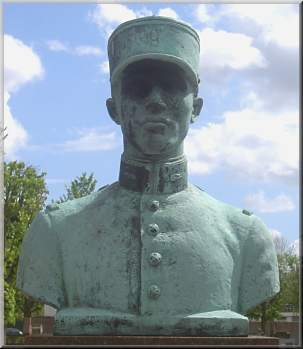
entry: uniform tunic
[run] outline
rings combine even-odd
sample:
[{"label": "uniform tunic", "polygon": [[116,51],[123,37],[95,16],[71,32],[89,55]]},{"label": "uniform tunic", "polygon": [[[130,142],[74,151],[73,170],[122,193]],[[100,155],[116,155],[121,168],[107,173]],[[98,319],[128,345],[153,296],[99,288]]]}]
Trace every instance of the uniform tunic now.
[{"label": "uniform tunic", "polygon": [[[216,334],[196,322],[204,316],[195,314],[217,314],[221,317],[243,321],[242,331],[247,332],[247,319],[243,316],[247,310],[275,295],[279,290],[277,260],[271,235],[260,219],[241,210],[218,201],[196,186],[187,183],[186,160],[182,158],[171,163],[157,164],[140,164],[122,161],[119,181],[85,197],[50,207],[35,218],[23,242],[17,277],[17,286],[27,294],[58,309],[56,321],[55,333],[60,334]],[[231,329],[225,320],[222,331],[231,336],[236,325]],[[179,321],[191,315],[188,327]],[[183,333],[180,327],[188,329]]]}]

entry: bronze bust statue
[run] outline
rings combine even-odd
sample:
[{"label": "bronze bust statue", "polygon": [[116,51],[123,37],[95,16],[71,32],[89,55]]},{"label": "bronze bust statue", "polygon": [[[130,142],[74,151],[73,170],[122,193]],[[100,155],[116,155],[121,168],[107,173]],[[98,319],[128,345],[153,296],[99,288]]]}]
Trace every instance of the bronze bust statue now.
[{"label": "bronze bust statue", "polygon": [[24,240],[19,264],[17,284],[25,293],[58,309],[55,324],[55,335],[179,335],[246,336],[248,332],[247,310],[272,297],[279,291],[277,260],[271,235],[261,220],[248,212],[218,201],[199,188],[187,182],[187,161],[183,152],[183,145],[190,123],[195,121],[202,107],[202,99],[198,97],[198,73],[200,44],[198,34],[188,25],[168,18],[153,16],[125,22],[114,31],[108,42],[112,95],[107,101],[107,108],[112,119],[121,126],[124,142],[124,151],[121,158],[119,180],[86,197],[50,206],[36,217]]}]

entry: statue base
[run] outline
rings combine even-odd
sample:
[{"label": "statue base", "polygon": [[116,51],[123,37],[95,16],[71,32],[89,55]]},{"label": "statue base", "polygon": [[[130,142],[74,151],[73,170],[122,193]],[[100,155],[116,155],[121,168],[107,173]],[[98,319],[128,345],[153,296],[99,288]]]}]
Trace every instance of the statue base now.
[{"label": "statue base", "polygon": [[59,336],[158,336],[181,337],[185,336],[194,337],[212,337],[216,336],[225,337],[235,337],[248,336],[249,330],[249,325],[248,318],[230,310],[221,310],[191,314],[186,316],[182,315],[168,315],[170,316],[156,315],[150,316],[125,313],[101,309],[89,308],[63,308],[56,313],[54,328],[54,335]]},{"label": "statue base", "polygon": [[258,345],[262,346],[266,345],[277,346],[279,345],[279,338],[271,337],[252,336],[244,337],[183,337],[161,336],[26,336],[24,339],[24,345],[187,345],[226,345],[243,347],[244,346],[253,346]]}]

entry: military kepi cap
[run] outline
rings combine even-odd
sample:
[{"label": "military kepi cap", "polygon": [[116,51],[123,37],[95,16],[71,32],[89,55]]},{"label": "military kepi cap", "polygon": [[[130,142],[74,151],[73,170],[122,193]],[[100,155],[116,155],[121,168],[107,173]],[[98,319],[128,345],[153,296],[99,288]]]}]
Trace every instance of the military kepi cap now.
[{"label": "military kepi cap", "polygon": [[183,69],[191,81],[196,85],[200,82],[198,77],[200,44],[199,37],[196,31],[186,24],[166,17],[158,16],[149,16],[125,22],[118,26],[111,35],[108,41],[108,53],[110,69],[111,83],[114,84],[117,79],[126,67],[132,63],[146,59],[151,59],[174,63]]}]

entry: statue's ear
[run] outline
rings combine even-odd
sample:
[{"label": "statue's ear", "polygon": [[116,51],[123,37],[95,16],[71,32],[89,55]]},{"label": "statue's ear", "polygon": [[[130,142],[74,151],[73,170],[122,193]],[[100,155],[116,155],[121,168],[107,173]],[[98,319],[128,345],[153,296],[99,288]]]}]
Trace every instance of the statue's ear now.
[{"label": "statue's ear", "polygon": [[191,119],[191,123],[195,122],[195,121],[200,113],[203,105],[203,99],[199,97],[194,97],[193,105],[193,109]]},{"label": "statue's ear", "polygon": [[106,104],[108,112],[111,117],[113,121],[119,125],[120,125],[120,121],[115,102],[113,98],[109,98],[106,100]]}]

